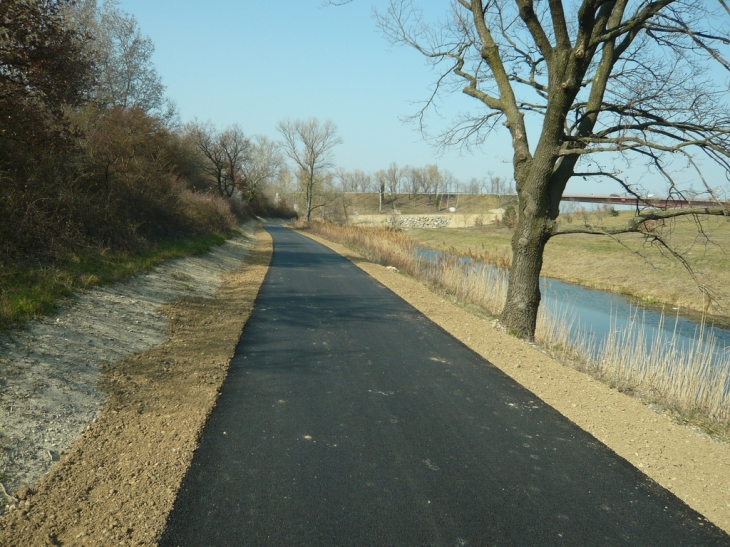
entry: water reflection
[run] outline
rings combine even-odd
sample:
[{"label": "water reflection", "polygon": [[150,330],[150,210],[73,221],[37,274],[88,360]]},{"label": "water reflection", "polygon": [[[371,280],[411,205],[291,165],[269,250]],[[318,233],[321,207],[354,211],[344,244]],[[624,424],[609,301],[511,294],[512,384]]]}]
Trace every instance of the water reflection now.
[{"label": "water reflection", "polygon": [[[542,305],[553,317],[566,318],[571,322],[571,342],[580,340],[589,345],[589,349],[596,355],[610,333],[617,330],[622,331],[628,328],[631,324],[644,326],[639,329],[634,328],[633,332],[641,331],[648,341],[655,340],[659,332],[665,340],[671,340],[674,335],[674,343],[677,349],[682,350],[699,349],[696,341],[700,338],[700,347],[708,340],[715,345],[714,354],[716,360],[727,357],[727,353],[730,349],[730,330],[712,326],[702,326],[698,321],[677,314],[677,309],[663,317],[661,313],[637,307],[630,297],[606,291],[590,289],[541,276]],[[459,259],[465,267],[470,268],[492,270],[492,273],[506,278],[508,274],[497,271],[489,265],[478,263],[468,258]],[[442,257],[441,251],[419,248],[418,256],[432,262]]]},{"label": "water reflection", "polygon": [[[650,340],[654,339],[658,331],[670,339],[674,335],[677,348],[688,350],[694,347],[703,325],[694,320],[677,314],[677,310],[673,310],[674,315],[664,317],[656,311],[637,308],[629,297],[605,291],[590,289],[547,278],[541,278],[542,304],[553,314],[558,314],[567,309],[569,315],[575,318],[571,333],[574,338],[587,335],[595,352],[613,329],[622,330],[628,328],[630,323],[643,323],[645,336]],[[715,354],[719,358],[730,346],[730,330],[706,325],[702,334],[703,340],[714,339],[717,347]]]}]

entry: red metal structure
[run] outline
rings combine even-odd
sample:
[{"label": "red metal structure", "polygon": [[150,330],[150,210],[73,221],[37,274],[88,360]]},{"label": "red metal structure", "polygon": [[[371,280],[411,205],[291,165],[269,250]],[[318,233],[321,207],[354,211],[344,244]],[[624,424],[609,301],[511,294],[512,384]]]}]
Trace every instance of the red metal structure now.
[{"label": "red metal structure", "polygon": [[600,195],[594,194],[586,195],[575,194],[562,196],[561,202],[575,202],[604,204],[625,205],[662,208],[687,207],[712,207],[723,206],[730,209],[730,201],[713,200],[705,199],[687,199],[671,197],[659,197],[651,195],[643,196],[639,198],[629,195],[620,195],[616,194],[606,195]]}]

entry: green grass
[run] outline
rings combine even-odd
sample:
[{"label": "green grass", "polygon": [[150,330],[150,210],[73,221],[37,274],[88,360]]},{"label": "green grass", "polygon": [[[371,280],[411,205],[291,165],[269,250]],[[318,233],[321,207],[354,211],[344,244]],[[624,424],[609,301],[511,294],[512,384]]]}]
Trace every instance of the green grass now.
[{"label": "green grass", "polygon": [[159,240],[149,249],[139,254],[92,252],[50,265],[34,266],[19,264],[0,264],[0,330],[21,326],[27,322],[42,316],[52,315],[56,311],[60,301],[69,297],[75,292],[90,287],[124,281],[137,274],[148,271],[166,260],[207,253],[213,246],[222,244],[238,231],[233,230],[227,234],[212,233],[180,239]]}]

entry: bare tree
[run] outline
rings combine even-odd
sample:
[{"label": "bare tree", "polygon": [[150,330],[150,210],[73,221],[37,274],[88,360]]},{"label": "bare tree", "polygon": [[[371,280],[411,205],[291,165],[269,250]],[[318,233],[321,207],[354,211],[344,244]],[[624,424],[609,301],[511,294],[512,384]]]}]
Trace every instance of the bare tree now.
[{"label": "bare tree", "polygon": [[489,193],[493,194],[498,195],[506,194],[508,188],[506,179],[502,177],[493,175],[492,173],[489,173]]},{"label": "bare tree", "polygon": [[423,186],[423,169],[416,167],[406,166],[401,169],[401,181],[405,184],[406,190],[409,196],[409,199],[414,199],[421,190]]},{"label": "bare tree", "polygon": [[467,190],[469,194],[480,194],[483,186],[483,181],[473,176],[467,184]]},{"label": "bare tree", "polygon": [[264,187],[272,184],[278,179],[280,171],[285,168],[285,162],[279,144],[273,141],[264,136],[256,136],[250,148],[247,161],[244,162],[243,167],[246,194],[246,198],[250,201]]},{"label": "bare tree", "polygon": [[[269,192],[277,202],[282,200],[287,201],[287,199],[293,201],[294,197],[298,190],[294,175],[285,164],[281,168],[277,173],[275,179],[271,181]],[[291,204],[294,205],[298,208],[295,202]]]},{"label": "bare tree", "polygon": [[337,127],[332,121],[328,120],[321,124],[316,118],[312,117],[307,120],[294,120],[286,119],[279,122],[277,129],[283,138],[282,147],[284,153],[296,164],[296,173],[301,185],[304,195],[306,214],[306,220],[311,220],[312,211],[323,206],[314,199],[319,195],[323,195],[324,190],[331,178],[330,170],[333,165],[333,148],[343,141],[337,134]]},{"label": "bare tree", "polygon": [[357,191],[357,184],[352,172],[343,167],[338,167],[335,173],[333,179],[338,181],[339,185],[341,205],[345,221],[349,220],[349,208],[352,203],[352,197],[348,195]]},{"label": "bare tree", "polygon": [[342,192],[348,193],[352,193],[357,191],[356,182],[353,176],[353,173],[349,171],[344,167],[340,167],[336,169],[335,175],[335,179],[339,182],[339,186]]},{"label": "bare tree", "polygon": [[356,192],[367,192],[371,190],[372,183],[372,179],[370,175],[359,169],[357,169],[352,172],[352,177],[354,186]]},{"label": "bare tree", "polygon": [[372,183],[372,179],[370,175],[359,169],[349,171],[341,167],[336,170],[336,177],[339,181],[340,186],[343,192],[348,192],[352,193],[361,192],[367,192],[371,190]]},{"label": "bare tree", "polygon": [[378,13],[379,26],[393,43],[413,47],[431,62],[438,73],[433,93],[414,118],[419,123],[440,92],[461,91],[479,103],[479,114],[462,117],[435,140],[439,146],[476,146],[498,131],[508,131],[513,149],[513,167],[517,190],[519,219],[512,241],[513,257],[506,303],[501,315],[502,324],[524,338],[533,339],[540,300],[539,278],[545,245],[555,235],[578,232],[611,236],[636,231],[681,259],[655,227],[663,222],[684,215],[728,215],[727,207],[720,203],[715,207],[659,210],[637,207],[635,217],[624,227],[558,226],[557,220],[562,195],[570,178],[602,178],[620,184],[625,191],[638,197],[644,194],[638,184],[610,164],[619,161],[640,165],[666,180],[672,197],[682,192],[676,172],[691,170],[710,196],[714,195],[703,170],[712,163],[728,176],[730,169],[728,146],[730,119],[726,88],[707,68],[713,63],[728,71],[730,65],[721,52],[730,42],[727,24],[730,7],[722,0],[713,5],[705,0],[577,0],[569,5],[559,0],[452,0],[450,18],[430,26],[410,0],[391,0],[387,13]]},{"label": "bare tree", "polygon": [[249,161],[251,145],[240,127],[236,125],[230,127],[221,133],[210,123],[205,124],[195,123],[188,126],[187,130],[195,145],[204,158],[201,166],[202,170],[214,180],[219,193],[223,197],[231,197],[237,188],[242,191],[247,191],[247,184],[244,175],[244,165]]},{"label": "bare tree", "polygon": [[251,195],[252,191],[248,180],[245,175],[245,165],[250,163],[251,155],[251,143],[245,136],[243,131],[240,126],[234,124],[218,135],[218,141],[217,145],[222,152],[224,159],[225,178],[228,183],[226,194],[229,198],[233,195],[233,191],[237,189],[245,195]]},{"label": "bare tree", "polygon": [[386,170],[386,174],[388,190],[391,195],[391,197],[399,192],[402,175],[402,170],[398,168],[397,164],[393,161]]},{"label": "bare tree", "polygon": [[225,164],[225,157],[222,151],[218,145],[217,132],[216,128],[210,122],[205,124],[199,123],[194,123],[187,126],[187,131],[189,136],[197,149],[202,155],[201,170],[213,179],[221,196],[231,195],[233,190],[226,177]]},{"label": "bare tree", "polygon": [[385,192],[388,184],[388,180],[387,171],[383,170],[379,170],[374,173],[373,177],[376,185],[379,197],[379,212],[382,213],[382,208],[383,208]]},{"label": "bare tree", "polygon": [[144,112],[153,112],[164,117],[175,116],[174,107],[164,96],[165,88],[152,62],[152,57],[155,48],[151,39],[141,33],[136,20],[133,16],[121,10],[116,0],[106,0],[99,6],[96,0],[82,0],[69,3],[65,13],[70,27],[90,38],[86,43],[86,53],[93,61],[96,68],[96,83],[91,94],[93,100],[104,107],[116,106],[141,108]]},{"label": "bare tree", "polygon": [[422,168],[422,191],[429,196],[429,201],[436,199],[441,189],[444,179],[444,178],[437,165],[433,164],[429,164]]}]

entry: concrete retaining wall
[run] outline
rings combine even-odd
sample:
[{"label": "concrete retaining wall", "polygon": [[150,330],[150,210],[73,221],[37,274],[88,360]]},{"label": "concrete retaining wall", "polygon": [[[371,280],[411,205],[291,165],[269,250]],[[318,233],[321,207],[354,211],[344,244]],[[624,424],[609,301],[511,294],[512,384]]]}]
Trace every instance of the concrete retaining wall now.
[{"label": "concrete retaining wall", "polygon": [[493,209],[486,213],[478,214],[430,214],[412,215],[392,214],[364,215],[351,215],[348,222],[352,224],[376,226],[384,225],[403,228],[447,228],[472,227],[478,225],[484,225],[496,222],[500,222],[504,213],[504,209]]}]

